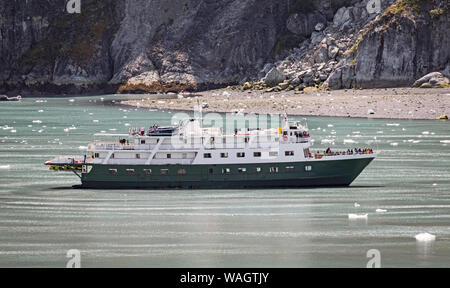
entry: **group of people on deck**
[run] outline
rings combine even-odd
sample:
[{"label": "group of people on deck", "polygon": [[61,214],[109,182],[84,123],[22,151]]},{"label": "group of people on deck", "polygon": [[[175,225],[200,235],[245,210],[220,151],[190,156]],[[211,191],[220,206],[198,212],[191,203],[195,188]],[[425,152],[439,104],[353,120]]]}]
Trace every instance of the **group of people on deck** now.
[{"label": "group of people on deck", "polygon": [[373,149],[369,148],[359,148],[349,149],[346,151],[342,151],[334,152],[330,149],[332,148],[326,148],[328,149],[324,152],[317,151],[315,155],[316,156],[315,158],[326,156],[331,156],[348,155],[367,154],[373,154]]}]

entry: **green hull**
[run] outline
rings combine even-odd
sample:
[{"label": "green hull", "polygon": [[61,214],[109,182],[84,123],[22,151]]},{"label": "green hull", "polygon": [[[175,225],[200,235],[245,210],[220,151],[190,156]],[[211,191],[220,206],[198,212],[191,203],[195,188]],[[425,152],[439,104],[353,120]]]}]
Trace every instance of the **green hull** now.
[{"label": "green hull", "polygon": [[[111,189],[220,189],[261,188],[283,188],[329,186],[349,186],[363,170],[374,158],[362,158],[360,159],[337,160],[306,162],[258,164],[218,165],[99,165],[93,165],[92,170],[87,174],[82,174],[82,188]],[[223,169],[229,169],[229,174],[223,174]],[[110,169],[116,169],[118,173],[112,174]],[[167,169],[166,174],[161,173],[161,169]],[[135,169],[132,173],[127,169]],[[244,173],[241,168],[247,169]],[[147,173],[150,168],[151,174]],[[257,173],[257,168],[261,169]]]}]

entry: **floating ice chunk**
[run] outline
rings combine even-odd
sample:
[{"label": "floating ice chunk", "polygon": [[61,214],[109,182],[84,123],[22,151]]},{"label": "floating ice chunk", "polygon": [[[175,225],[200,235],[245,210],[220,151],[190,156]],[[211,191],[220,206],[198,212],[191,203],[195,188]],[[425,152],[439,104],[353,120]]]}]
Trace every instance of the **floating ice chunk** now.
[{"label": "floating ice chunk", "polygon": [[0,170],[9,170],[10,169],[10,165],[0,165]]},{"label": "floating ice chunk", "polygon": [[335,143],[334,142],[334,140],[332,139],[324,139],[320,142],[323,144]]},{"label": "floating ice chunk", "polygon": [[17,133],[17,130],[12,130],[9,132],[13,133]]},{"label": "floating ice chunk", "polygon": [[352,220],[363,219],[368,219],[368,214],[348,214],[348,218]]},{"label": "floating ice chunk", "polygon": [[395,147],[398,146],[398,143],[390,143],[390,145]]},{"label": "floating ice chunk", "polygon": [[42,122],[41,120],[33,120],[32,123],[39,124],[43,123]]},{"label": "floating ice chunk", "polygon": [[350,144],[359,143],[351,139],[344,139],[344,144]]},{"label": "floating ice chunk", "polygon": [[388,211],[384,209],[376,209],[376,213],[384,213]]},{"label": "floating ice chunk", "polygon": [[426,242],[435,241],[436,237],[437,236],[427,233],[420,233],[416,235],[415,234],[415,239],[418,241],[422,242]]},{"label": "floating ice chunk", "polygon": [[75,102],[75,99],[70,99],[69,102],[73,102],[71,103]]},{"label": "floating ice chunk", "polygon": [[450,144],[450,140],[441,140],[440,143]]},{"label": "floating ice chunk", "polygon": [[86,150],[89,148],[86,146],[79,146],[78,149],[81,150]]},{"label": "floating ice chunk", "polygon": [[428,131],[423,131],[422,134],[424,135],[428,135],[431,133]]},{"label": "floating ice chunk", "polygon": [[99,123],[99,120],[93,120],[94,123]]},{"label": "floating ice chunk", "polygon": [[360,207],[360,204],[356,202],[354,203],[354,207],[357,207],[355,208]]},{"label": "floating ice chunk", "polygon": [[328,124],[328,128],[329,126],[330,128],[335,126],[331,124]]},{"label": "floating ice chunk", "polygon": [[437,186],[437,183],[433,183],[432,186]]},{"label": "floating ice chunk", "polygon": [[385,125],[388,126],[396,126],[396,127],[401,125],[398,123],[389,123]]}]

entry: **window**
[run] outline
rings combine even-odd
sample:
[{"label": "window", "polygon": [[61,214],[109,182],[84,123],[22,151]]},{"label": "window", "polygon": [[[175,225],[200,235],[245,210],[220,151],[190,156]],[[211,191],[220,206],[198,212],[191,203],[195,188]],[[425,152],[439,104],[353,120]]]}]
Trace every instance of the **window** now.
[{"label": "window", "polygon": [[112,153],[110,158],[113,159],[115,158],[115,155],[116,154]]},{"label": "window", "polygon": [[312,171],[312,166],[305,166],[305,171],[310,172],[308,171]]},{"label": "window", "polygon": [[270,173],[278,173],[278,167],[271,167],[269,170]]},{"label": "window", "polygon": [[263,170],[259,167],[256,167],[255,169],[255,173],[261,173],[262,171]]},{"label": "window", "polygon": [[141,157],[141,155],[140,154],[136,154],[136,159],[140,159]]},{"label": "window", "polygon": [[245,168],[238,168],[238,172],[241,174],[245,174],[247,171],[247,169]]},{"label": "window", "polygon": [[144,174],[147,175],[151,175],[152,174],[152,170],[150,169],[143,169]]},{"label": "window", "polygon": [[285,151],[285,156],[294,156],[294,151]]},{"label": "window", "polygon": [[172,159],[171,154],[167,154],[167,159],[171,159],[171,157]]},{"label": "window", "polygon": [[209,174],[214,174],[214,169],[212,168],[209,169]]},{"label": "window", "polygon": [[293,172],[295,169],[295,167],[293,166],[288,166],[285,168],[286,172]]},{"label": "window", "polygon": [[179,169],[178,172],[179,175],[186,175],[187,173],[185,169]]},{"label": "window", "polygon": [[247,136],[245,139],[245,143],[249,143],[249,138]]},{"label": "window", "polygon": [[94,156],[94,158],[100,158],[100,157],[99,153],[95,153]]},{"label": "window", "polygon": [[114,175],[116,175],[118,172],[118,170],[116,169],[109,169],[109,174]]},{"label": "window", "polygon": [[269,156],[272,157],[278,157],[278,152],[269,152]]},{"label": "window", "polygon": [[161,169],[160,171],[161,175],[168,175],[169,174],[169,170],[167,169]]},{"label": "window", "polygon": [[133,169],[126,169],[126,174],[131,175],[133,175],[135,172],[135,170]]},{"label": "window", "polygon": [[222,170],[222,174],[230,174],[231,173],[231,169],[229,168],[223,168]]},{"label": "window", "polygon": [[212,158],[212,157],[211,153],[205,153],[204,156],[204,158]]},{"label": "window", "polygon": [[221,158],[228,158],[228,153],[221,153]]},{"label": "window", "polygon": [[140,140],[142,141],[139,143],[144,144],[147,142],[145,140]]},{"label": "window", "polygon": [[237,157],[240,158],[244,158],[245,157],[245,153],[241,152],[239,152],[238,154],[237,152]]},{"label": "window", "polygon": [[262,153],[260,152],[254,152],[253,156],[254,154],[254,157],[261,157]]},{"label": "window", "polygon": [[182,157],[183,159],[187,159],[188,158],[188,154],[186,153],[182,153]]}]

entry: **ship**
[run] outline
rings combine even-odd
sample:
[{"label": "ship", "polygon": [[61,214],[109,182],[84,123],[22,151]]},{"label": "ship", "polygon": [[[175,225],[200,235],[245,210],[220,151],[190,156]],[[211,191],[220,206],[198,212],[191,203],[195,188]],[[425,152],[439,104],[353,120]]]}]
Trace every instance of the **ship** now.
[{"label": "ship", "polygon": [[177,125],[161,127],[154,125],[149,128],[131,128],[127,134],[95,134],[96,138],[109,139],[88,143],[87,154],[80,156],[61,156],[45,163],[53,171],[71,171],[80,178],[82,184],[77,187],[97,189],[237,189],[270,188],[289,188],[331,186],[349,186],[376,157],[376,153],[370,148],[354,149],[338,152],[333,151],[329,148],[324,151],[313,151],[311,136],[307,125],[298,121],[289,121],[286,116],[280,122],[280,128],[263,129],[259,128],[240,128],[230,132],[216,127],[203,128],[201,119],[197,118],[187,119]]}]

